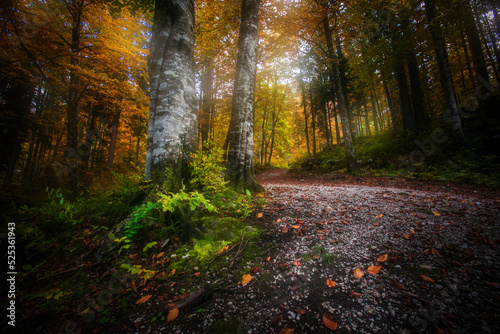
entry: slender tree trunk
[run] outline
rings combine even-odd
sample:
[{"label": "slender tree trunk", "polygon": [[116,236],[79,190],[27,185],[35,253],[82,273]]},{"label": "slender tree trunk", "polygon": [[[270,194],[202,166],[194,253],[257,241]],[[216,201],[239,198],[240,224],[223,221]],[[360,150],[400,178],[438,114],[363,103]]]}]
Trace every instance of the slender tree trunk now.
[{"label": "slender tree trunk", "polygon": [[390,113],[393,129],[397,129],[398,127],[397,114],[394,102],[392,98],[392,96],[388,86],[387,81],[384,80],[383,83],[387,101]]},{"label": "slender tree trunk", "polygon": [[465,35],[463,30],[462,29],[460,30],[462,46],[464,50],[464,54],[466,62],[466,65],[468,72],[470,80],[474,89],[476,89],[477,83],[473,71],[471,64],[471,58],[470,60],[469,50],[465,39]]},{"label": "slender tree trunk", "polygon": [[305,85],[302,78],[302,73],[300,73],[299,85],[301,90],[302,96],[302,103],[304,116],[305,126],[306,146],[308,155],[310,155],[309,135],[308,122],[307,104],[306,91]]},{"label": "slender tree trunk", "polygon": [[[364,105],[363,105],[365,112],[365,118],[366,130],[366,134],[369,136],[371,136],[370,122],[369,119],[369,110],[366,103],[366,100]],[[376,120],[375,118],[375,122],[376,124]]]},{"label": "slender tree trunk", "polygon": [[441,82],[445,96],[446,102],[447,110],[445,115],[451,126],[454,140],[457,144],[465,144],[465,138],[462,129],[461,122],[454,93],[453,83],[448,66],[447,55],[443,36],[440,27],[439,22],[435,22],[435,11],[434,0],[425,0],[425,4],[427,19],[431,27],[431,33],[441,78]]},{"label": "slender tree trunk", "polygon": [[316,156],[316,112],[314,104],[314,98],[312,86],[312,81],[310,84],[310,104],[311,116],[312,140],[313,152],[313,156]]},{"label": "slender tree trunk", "polygon": [[228,150],[226,176],[230,186],[235,190],[243,192],[247,189],[254,191],[260,191],[264,189],[255,181],[254,172],[253,135],[254,117],[254,101],[257,55],[259,12],[260,0],[242,0],[241,17],[236,68],[236,75],[232,105],[231,118],[225,146]]},{"label": "slender tree trunk", "polygon": [[111,133],[108,155],[107,164],[107,168],[111,170],[113,166],[114,156],[115,156],[116,144],[117,137],[119,125],[120,114],[120,110],[117,111],[115,110],[113,119],[111,127],[112,132]]},{"label": "slender tree trunk", "polygon": [[413,108],[413,112],[415,123],[415,127],[416,131],[424,131],[426,128],[426,117],[425,98],[420,77],[417,60],[413,47],[407,58],[412,96]]},{"label": "slender tree trunk", "polygon": [[201,82],[202,90],[202,104],[200,116],[199,121],[200,125],[201,141],[203,151],[208,151],[209,147],[209,140],[210,122],[211,114],[213,107],[213,62],[211,58],[207,57],[204,63],[205,67]]},{"label": "slender tree trunk", "polygon": [[188,165],[191,153],[196,151],[198,143],[197,104],[194,71],[194,0],[156,0],[153,22],[149,64],[150,84],[150,103],[148,129],[148,142],[145,175],[146,180],[152,179],[158,182],[162,182],[167,189],[174,191],[181,188],[183,179],[189,179],[190,175]]},{"label": "slender tree trunk", "polygon": [[[373,92],[370,92],[370,97],[372,109],[374,121],[375,133],[378,133],[379,131],[379,125],[377,111],[375,103],[376,103],[375,99],[374,94]],[[381,124],[382,126],[382,123]]]},{"label": "slender tree trunk", "polygon": [[68,173],[70,186],[75,193],[78,189],[78,166],[81,159],[77,151],[78,137],[78,107],[81,81],[78,75],[73,68],[78,66],[79,62],[80,44],[80,38],[84,0],[80,0],[69,3],[68,7],[72,18],[71,33],[72,31],[72,38],[70,50],[71,55],[70,62],[72,66],[69,75],[70,78],[69,83],[67,103],[67,139],[65,153],[68,166]]},{"label": "slender tree trunk", "polygon": [[340,132],[338,121],[337,110],[334,106],[335,127],[336,131],[336,144],[339,145],[341,143]]},{"label": "slender tree trunk", "polygon": [[[336,57],[333,45],[332,33],[331,30],[328,17],[328,9],[324,7],[323,27],[329,55],[331,59],[331,63],[336,91],[338,99],[342,125],[345,150],[346,154],[347,171],[350,173],[354,172],[356,168],[356,160],[352,135],[348,112],[346,105],[346,100],[344,94],[339,67],[335,61],[340,57]],[[337,42],[337,51],[340,51],[340,39]]]},{"label": "slender tree trunk", "polygon": [[469,0],[461,0],[462,15],[467,38],[469,45],[471,53],[472,58],[472,62],[476,73],[477,80],[481,79],[484,81],[489,82],[489,76],[485,59],[484,54],[482,48],[480,36],[477,28],[473,12],[469,2]]}]

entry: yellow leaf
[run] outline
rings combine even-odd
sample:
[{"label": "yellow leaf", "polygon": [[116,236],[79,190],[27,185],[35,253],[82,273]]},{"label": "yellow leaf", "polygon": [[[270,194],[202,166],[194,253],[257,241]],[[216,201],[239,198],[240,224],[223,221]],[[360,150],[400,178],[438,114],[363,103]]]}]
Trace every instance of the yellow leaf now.
[{"label": "yellow leaf", "polygon": [[257,214],[257,218],[259,218],[259,219],[263,217],[263,213],[261,212]]},{"label": "yellow leaf", "polygon": [[251,281],[252,277],[250,274],[247,274],[243,276],[241,282],[242,285],[246,285],[247,284]]},{"label": "yellow leaf", "polygon": [[432,211],[432,213],[436,216],[441,216],[441,214],[436,211]]},{"label": "yellow leaf", "polygon": [[140,299],[136,301],[136,304],[142,304],[144,303],[152,297],[152,295],[146,295],[140,298]]},{"label": "yellow leaf", "polygon": [[178,308],[173,308],[175,309],[170,310],[167,316],[167,322],[171,322],[175,320],[178,316],[179,311]]},{"label": "yellow leaf", "polygon": [[384,255],[379,256],[377,260],[379,262],[386,262],[388,259],[388,254],[384,254]]},{"label": "yellow leaf", "polygon": [[358,279],[364,276],[364,273],[360,270],[362,269],[356,268],[353,272],[353,276],[357,279]]},{"label": "yellow leaf", "polygon": [[367,270],[368,273],[373,274],[378,274],[382,268],[381,266],[369,266]]}]

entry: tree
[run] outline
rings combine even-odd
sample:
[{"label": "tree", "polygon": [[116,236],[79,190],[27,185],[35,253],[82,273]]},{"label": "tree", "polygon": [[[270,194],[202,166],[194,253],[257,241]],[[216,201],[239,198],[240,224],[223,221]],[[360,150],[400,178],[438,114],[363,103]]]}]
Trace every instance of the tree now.
[{"label": "tree", "polygon": [[247,189],[253,191],[261,191],[262,187],[255,182],[254,171],[254,149],[253,140],[254,118],[254,99],[257,57],[259,10],[260,0],[243,0],[241,8],[241,20],[239,33],[238,52],[236,67],[236,75],[229,128],[224,149],[228,151],[226,177],[231,187],[239,192]]},{"label": "tree", "polygon": [[462,129],[457,103],[455,99],[453,83],[449,69],[447,55],[443,35],[438,21],[436,22],[435,6],[433,0],[425,0],[425,6],[427,15],[427,19],[430,25],[431,34],[441,79],[441,85],[442,85],[446,101],[447,112],[446,117],[449,119],[452,130],[454,141],[458,144],[465,144],[465,138]]},{"label": "tree", "polygon": [[150,87],[150,103],[148,129],[148,143],[145,173],[145,180],[152,179],[156,181],[163,182],[172,190],[180,189],[183,178],[188,176],[188,163],[190,159],[190,154],[196,150],[198,142],[197,111],[197,102],[195,88],[194,67],[194,0],[156,0],[149,59]]}]

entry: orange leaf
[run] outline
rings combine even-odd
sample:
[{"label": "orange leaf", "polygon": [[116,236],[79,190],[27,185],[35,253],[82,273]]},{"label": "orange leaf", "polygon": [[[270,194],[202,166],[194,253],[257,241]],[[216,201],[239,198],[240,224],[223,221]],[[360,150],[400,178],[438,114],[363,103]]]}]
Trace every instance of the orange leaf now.
[{"label": "orange leaf", "polygon": [[175,269],[171,269],[173,270],[168,274],[168,277],[170,277],[174,275],[176,270]]},{"label": "orange leaf", "polygon": [[171,322],[175,320],[177,317],[179,312],[178,308],[173,308],[175,309],[170,310],[167,316],[167,322]]},{"label": "orange leaf", "polygon": [[136,301],[136,304],[142,304],[144,303],[152,297],[152,295],[146,295],[140,298],[140,299]]},{"label": "orange leaf", "polygon": [[322,319],[325,326],[330,329],[335,331],[337,328],[337,323],[331,319],[331,317],[326,313],[323,314],[323,319]]},{"label": "orange leaf", "polygon": [[353,298],[357,299],[357,298],[361,297],[361,293],[353,292],[355,291],[350,291],[350,297]]},{"label": "orange leaf", "polygon": [[230,246],[226,245],[224,246],[223,246],[221,250],[220,249],[219,254],[222,253],[228,249],[229,247]]},{"label": "orange leaf", "polygon": [[336,286],[336,282],[331,280],[332,279],[327,279],[326,284],[331,287],[335,287]]},{"label": "orange leaf", "polygon": [[300,227],[300,225],[292,225],[291,227],[295,229],[299,229]]},{"label": "orange leaf", "polygon": [[407,234],[402,234],[402,238],[406,240],[410,240],[411,239],[411,235]]},{"label": "orange leaf", "polygon": [[201,273],[200,272],[196,272],[195,274],[194,272],[194,276],[198,277]]},{"label": "orange leaf", "polygon": [[353,276],[357,279],[358,279],[364,276],[364,273],[360,270],[362,269],[356,268],[353,272]]},{"label": "orange leaf", "polygon": [[287,329],[283,329],[278,333],[281,334],[293,334],[295,330],[290,328],[285,328]]},{"label": "orange leaf", "polygon": [[251,281],[252,277],[250,274],[247,274],[243,276],[241,282],[242,285],[246,285],[247,284]]},{"label": "orange leaf", "polygon": [[379,219],[383,217],[383,214],[380,214],[375,217],[378,219]]},{"label": "orange leaf", "polygon": [[382,268],[381,266],[369,266],[367,270],[367,272],[374,275],[379,273]]},{"label": "orange leaf", "polygon": [[423,281],[429,283],[434,283],[435,281],[435,280],[429,277],[422,275],[418,275],[418,278]]},{"label": "orange leaf", "polygon": [[388,254],[384,254],[384,255],[379,256],[377,260],[379,262],[386,262],[388,259]]},{"label": "orange leaf", "polygon": [[275,221],[278,223],[282,222],[281,221],[281,218],[279,218]]},{"label": "orange leaf", "polygon": [[436,216],[441,216],[441,214],[436,211],[432,211],[432,213]]},{"label": "orange leaf", "polygon": [[443,257],[436,249],[432,248],[430,249],[426,249],[423,253],[426,255],[432,254],[437,256],[441,258],[442,257]]},{"label": "orange leaf", "polygon": [[295,312],[298,314],[302,315],[306,313],[306,311],[302,309],[295,309]]},{"label": "orange leaf", "polygon": [[297,258],[296,260],[292,262],[293,265],[297,267],[301,265],[301,264],[298,260]]},{"label": "orange leaf", "polygon": [[164,254],[164,252],[162,252],[158,254],[157,253],[156,257],[159,258],[163,256]]},{"label": "orange leaf", "polygon": [[316,260],[320,258],[320,255],[316,255],[311,258],[315,260]]},{"label": "orange leaf", "polygon": [[272,259],[271,258],[269,255],[266,259],[267,263],[268,262]]},{"label": "orange leaf", "polygon": [[257,218],[262,218],[263,217],[263,213],[261,212],[257,214]]}]

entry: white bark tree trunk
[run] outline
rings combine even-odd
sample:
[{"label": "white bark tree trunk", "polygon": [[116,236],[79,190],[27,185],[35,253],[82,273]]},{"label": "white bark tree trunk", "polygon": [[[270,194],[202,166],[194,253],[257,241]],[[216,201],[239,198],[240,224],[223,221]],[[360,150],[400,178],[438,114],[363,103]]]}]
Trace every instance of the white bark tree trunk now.
[{"label": "white bark tree trunk", "polygon": [[180,187],[182,178],[187,176],[187,163],[190,158],[190,154],[196,150],[198,141],[197,120],[197,105],[194,72],[194,0],[156,0],[149,61],[150,85],[150,104],[148,128],[148,143],[145,174],[145,180],[152,179],[156,181],[168,181],[173,189]]},{"label": "white bark tree trunk", "polygon": [[233,97],[231,118],[225,146],[228,150],[226,177],[231,187],[238,191],[243,191],[246,189],[253,191],[259,191],[263,189],[256,182],[254,176],[254,154],[253,150],[254,110],[254,100],[257,54],[259,11],[259,7],[261,0],[243,0],[241,10],[241,20],[239,36],[237,61],[236,68],[236,77]]}]

